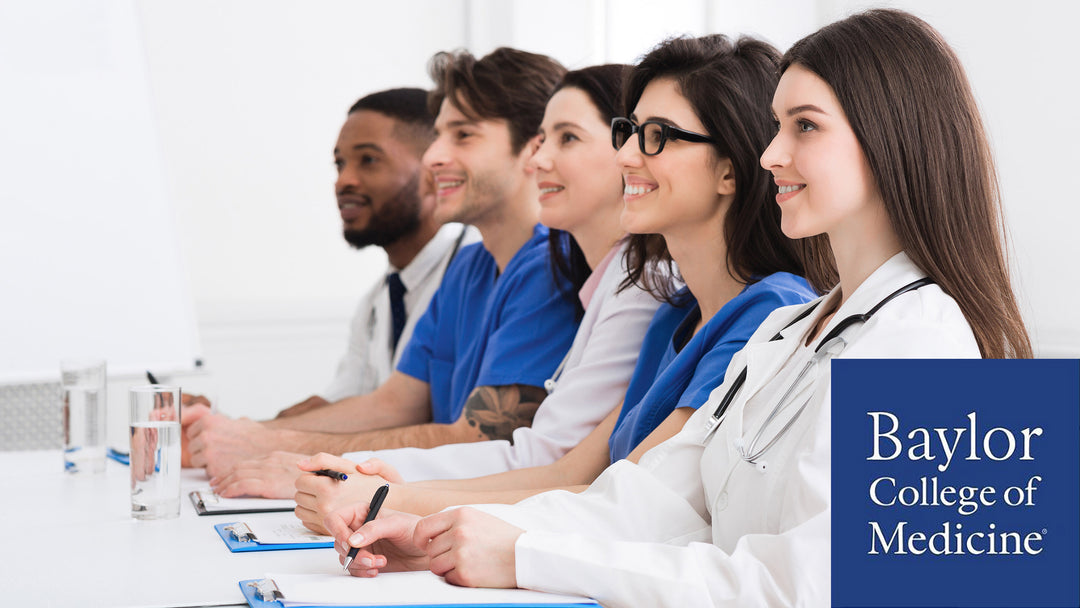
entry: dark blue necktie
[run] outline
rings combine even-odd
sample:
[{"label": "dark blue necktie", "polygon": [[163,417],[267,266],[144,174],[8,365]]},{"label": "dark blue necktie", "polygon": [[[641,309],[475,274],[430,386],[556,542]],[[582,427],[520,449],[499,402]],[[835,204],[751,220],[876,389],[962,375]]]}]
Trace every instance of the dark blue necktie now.
[{"label": "dark blue necktie", "polygon": [[392,347],[395,351],[406,322],[406,312],[404,300],[404,296],[407,290],[400,278],[399,273],[395,272],[388,275],[386,279],[388,287],[392,325]]}]

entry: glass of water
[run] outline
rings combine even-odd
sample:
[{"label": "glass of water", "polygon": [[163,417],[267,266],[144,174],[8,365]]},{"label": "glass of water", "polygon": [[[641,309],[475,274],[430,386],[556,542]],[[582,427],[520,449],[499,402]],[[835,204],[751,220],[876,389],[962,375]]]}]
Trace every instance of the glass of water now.
[{"label": "glass of water", "polygon": [[61,362],[62,407],[64,459],[65,470],[70,473],[99,473],[105,471],[106,393],[106,362],[100,359],[66,360]]},{"label": "glass of water", "polygon": [[163,519],[179,517],[180,508],[181,445],[180,400],[181,390],[179,386],[149,385],[135,387],[130,390],[130,460],[132,516],[138,519]]}]

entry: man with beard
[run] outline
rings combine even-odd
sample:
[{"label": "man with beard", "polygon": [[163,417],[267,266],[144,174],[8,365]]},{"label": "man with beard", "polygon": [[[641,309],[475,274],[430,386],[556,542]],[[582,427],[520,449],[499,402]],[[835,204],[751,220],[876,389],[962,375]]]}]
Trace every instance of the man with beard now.
[{"label": "man with beard", "polygon": [[[351,396],[369,393],[390,377],[419,317],[424,313],[450,262],[460,247],[480,240],[476,229],[453,223],[442,225],[433,217],[434,191],[430,176],[421,166],[421,157],[434,138],[434,118],[427,106],[427,92],[417,88],[399,88],[374,93],[360,99],[350,109],[333,151],[338,174],[334,189],[347,243],[359,249],[377,245],[386,252],[390,266],[384,279],[377,282],[362,297],[352,320],[348,348],[330,385],[321,392],[278,413],[279,417],[293,416]],[[190,408],[185,412],[184,427],[188,427],[209,410],[205,408]],[[185,395],[186,404],[208,403],[203,397]]]},{"label": "man with beard", "polygon": [[575,305],[562,294],[572,289],[567,279],[553,271],[546,228],[538,224],[539,192],[529,161],[539,142],[537,133],[547,102],[565,69],[549,57],[502,47],[479,60],[465,52],[436,54],[429,67],[437,89],[429,99],[429,109],[439,113],[435,125],[437,136],[422,158],[436,185],[435,216],[445,222],[456,221],[477,227],[483,242],[462,248],[446,272],[446,283],[440,287],[420,320],[395,372],[374,391],[339,401],[313,412],[261,422],[205,416],[190,427],[192,462],[206,467],[214,490],[233,489],[225,495],[292,496],[292,479],[300,474],[296,463],[317,451],[343,452],[404,447],[429,447],[451,443],[509,439],[516,428],[529,425],[546,392],[543,387],[569,348],[577,328]]},{"label": "man with beard", "polygon": [[350,109],[333,152],[338,174],[335,189],[346,241],[358,249],[373,246],[384,248],[390,264],[385,280],[377,282],[361,300],[352,321],[348,349],[331,384],[320,393],[281,412],[278,417],[293,415],[351,396],[370,393],[389,377],[421,314],[425,311],[450,261],[461,246],[480,239],[474,229],[457,224],[440,225],[433,217],[434,191],[421,166],[421,156],[434,138],[433,117],[426,107],[427,92],[413,87],[376,92],[357,101]]}]

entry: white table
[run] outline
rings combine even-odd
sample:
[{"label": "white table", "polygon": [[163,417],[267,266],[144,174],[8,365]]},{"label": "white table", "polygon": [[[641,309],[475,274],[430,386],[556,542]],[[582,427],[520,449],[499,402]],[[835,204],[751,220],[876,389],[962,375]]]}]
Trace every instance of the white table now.
[{"label": "white table", "polygon": [[109,460],[105,474],[72,476],[63,471],[62,454],[58,451],[0,452],[0,549],[0,605],[27,606],[86,607],[94,606],[129,607],[215,606],[244,604],[237,581],[262,577],[268,572],[314,573],[341,571],[335,551],[328,549],[231,553],[212,527],[219,523],[282,516],[278,514],[198,516],[186,493],[209,486],[202,470],[184,470],[180,518],[160,521],[137,521],[130,517],[129,468]]}]

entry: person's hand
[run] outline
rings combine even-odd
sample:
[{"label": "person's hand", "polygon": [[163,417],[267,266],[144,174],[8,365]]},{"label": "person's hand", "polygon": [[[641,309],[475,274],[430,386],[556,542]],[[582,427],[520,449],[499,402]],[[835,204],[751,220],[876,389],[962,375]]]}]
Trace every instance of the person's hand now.
[{"label": "person's hand", "polygon": [[208,403],[197,402],[193,402],[189,405],[183,403],[185,397],[191,397],[182,393],[181,422],[182,427],[181,442],[181,459],[182,467],[187,468],[193,467],[191,460],[188,431],[192,424],[204,416],[211,413]]},{"label": "person's hand", "polygon": [[131,433],[129,463],[132,489],[137,481],[145,481],[154,473],[157,465],[156,458],[158,443],[158,429],[145,427],[132,427]]},{"label": "person's hand", "polygon": [[[360,474],[358,465],[349,460],[325,453],[321,453],[308,460],[299,463],[295,483],[296,516],[300,519],[304,526],[320,534],[329,534],[323,522],[331,513],[351,504],[368,503],[378,488],[386,483],[385,478]],[[341,481],[326,477],[303,473],[317,471],[323,469],[330,469],[348,474],[348,479]]]},{"label": "person's hand", "polygon": [[438,513],[424,518],[415,525],[413,544],[418,547],[426,547],[430,570],[453,584],[468,587],[517,588],[515,556],[515,543],[524,531],[496,517],[468,507],[464,507]]},{"label": "person's hand", "polygon": [[276,418],[284,418],[301,414],[329,405],[330,402],[318,396],[313,396],[301,402],[282,410],[277,414]]},{"label": "person's hand", "polygon": [[343,564],[348,553],[352,547],[361,547],[349,568],[349,574],[359,577],[374,577],[380,570],[389,572],[423,570],[427,569],[429,560],[424,550],[413,543],[415,525],[420,520],[419,516],[381,508],[377,518],[366,524],[362,524],[368,512],[368,500],[332,512],[326,519],[325,526],[335,538],[335,549],[339,554],[339,562]]},{"label": "person's hand", "polygon": [[210,479],[210,485],[216,494],[223,497],[253,496],[279,499],[292,498],[295,492],[294,483],[303,474],[297,467],[297,463],[307,459],[307,455],[280,451],[274,451],[267,456],[241,461],[228,474]]},{"label": "person's hand", "polygon": [[377,476],[382,478],[391,483],[405,483],[405,481],[396,468],[378,458],[371,458],[355,466],[356,470],[365,475]]},{"label": "person's hand", "polygon": [[192,465],[196,467],[205,467],[210,478],[226,476],[241,461],[257,458],[269,454],[277,443],[274,432],[260,424],[247,418],[229,420],[220,415],[208,414],[193,422],[188,431]]},{"label": "person's hand", "polygon": [[[151,477],[158,467],[157,456],[157,451],[159,447],[159,429],[141,426],[132,428],[131,437],[130,467],[132,484],[133,489],[136,482],[145,480]],[[148,422],[177,421],[178,412],[170,394],[162,393],[154,396],[154,404],[151,410],[147,412]]]},{"label": "person's hand", "polygon": [[202,395],[198,395],[186,393],[181,393],[181,405],[185,406],[200,405],[198,404],[204,405],[209,409],[212,405],[208,398]]}]

